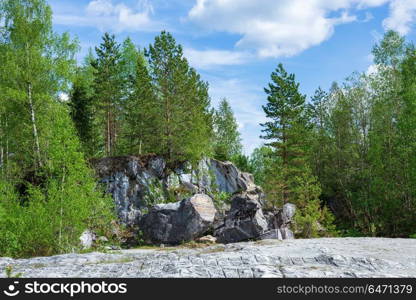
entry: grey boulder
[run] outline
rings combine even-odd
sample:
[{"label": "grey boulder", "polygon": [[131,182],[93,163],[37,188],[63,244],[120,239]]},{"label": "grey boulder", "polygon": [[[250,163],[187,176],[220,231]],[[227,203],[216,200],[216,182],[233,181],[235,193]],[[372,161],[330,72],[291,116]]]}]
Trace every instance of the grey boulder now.
[{"label": "grey boulder", "polygon": [[257,188],[255,188],[250,190],[234,195],[232,199],[231,209],[230,210],[225,217],[222,224],[216,228],[214,234],[217,238],[218,242],[223,243],[233,243],[258,238],[268,229],[268,225],[261,208],[262,192]]},{"label": "grey boulder", "polygon": [[165,204],[160,204],[153,207],[148,214],[143,217],[141,221],[140,227],[144,235],[145,240],[155,244],[176,244],[193,240],[204,235],[212,227],[216,213],[214,204],[211,198],[204,194],[197,194],[189,198],[178,202]]}]

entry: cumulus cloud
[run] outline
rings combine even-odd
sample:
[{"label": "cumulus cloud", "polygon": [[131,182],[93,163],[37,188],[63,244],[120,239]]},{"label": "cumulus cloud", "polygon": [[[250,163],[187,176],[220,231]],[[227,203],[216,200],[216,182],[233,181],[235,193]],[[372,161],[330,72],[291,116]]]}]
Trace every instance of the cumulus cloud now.
[{"label": "cumulus cloud", "polygon": [[416,0],[392,0],[390,4],[390,16],[383,21],[383,26],[387,29],[392,29],[398,32],[403,35],[406,35],[410,30],[415,20],[416,16]]},{"label": "cumulus cloud", "polygon": [[[208,30],[226,32],[242,36],[236,43],[236,47],[247,49],[254,49],[260,57],[270,57],[293,56],[309,48],[320,44],[332,36],[337,25],[358,21],[358,11],[390,3],[391,13],[390,17],[384,21],[386,27],[395,29],[402,33],[407,33],[415,15],[416,0],[282,0],[278,1],[274,0],[197,0],[188,14],[188,20],[200,25]],[[365,20],[372,19],[366,11]]]},{"label": "cumulus cloud", "polygon": [[156,27],[156,23],[151,20],[151,15],[153,12],[153,6],[146,0],[141,0],[133,7],[128,6],[122,2],[116,4],[111,0],[91,0],[85,8],[83,15],[60,14],[55,16],[54,21],[55,23],[63,25],[82,26],[90,26],[99,28],[101,30],[111,30],[116,32],[129,31],[143,31],[152,30]]},{"label": "cumulus cloud", "polygon": [[184,48],[184,54],[187,58],[192,66],[199,69],[210,69],[214,67],[220,66],[224,66],[237,65],[244,64],[250,58],[250,54],[243,52],[232,51],[222,50],[198,50],[191,48]]}]

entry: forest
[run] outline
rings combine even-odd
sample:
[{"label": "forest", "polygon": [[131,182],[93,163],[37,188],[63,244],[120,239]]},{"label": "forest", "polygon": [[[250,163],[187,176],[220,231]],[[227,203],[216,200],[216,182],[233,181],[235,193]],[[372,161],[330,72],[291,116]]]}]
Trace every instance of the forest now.
[{"label": "forest", "polygon": [[325,236],[360,236],[416,238],[416,48],[396,32],[388,31],[380,42],[373,46],[374,72],[354,73],[342,83],[334,83],[328,91],[318,88],[311,98],[301,93],[300,83],[279,63],[265,88],[263,109],[268,121],[261,125],[264,144],[248,156],[244,152],[236,118],[227,99],[222,99],[218,107],[212,107],[208,84],[188,62],[181,46],[169,32],[163,31],[146,47],[135,45],[129,37],[120,44],[114,35],[105,32],[101,43],[91,50],[82,62],[75,60],[80,48],[78,41],[67,33],[57,35],[52,24],[52,11],[46,0],[0,0],[0,256],[23,257],[64,253],[78,249],[79,236],[87,227],[108,236],[116,219],[112,201],[98,185],[90,164],[90,159],[114,156],[155,154],[162,156],[172,165],[185,161],[195,164],[204,157],[233,162],[242,170],[253,174],[256,182],[266,192],[268,208],[280,207],[285,203],[294,203],[298,208],[294,224],[299,237],[320,237],[325,227]]}]

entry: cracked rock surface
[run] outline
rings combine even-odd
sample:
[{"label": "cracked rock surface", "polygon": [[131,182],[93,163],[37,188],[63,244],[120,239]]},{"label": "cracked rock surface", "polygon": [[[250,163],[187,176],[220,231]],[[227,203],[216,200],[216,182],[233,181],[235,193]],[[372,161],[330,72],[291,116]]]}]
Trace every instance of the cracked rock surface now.
[{"label": "cracked rock surface", "polygon": [[334,238],[332,239],[290,240],[279,241],[275,240],[266,240],[223,245],[216,245],[204,248],[193,249],[175,248],[164,248],[147,250],[141,249],[116,251],[111,253],[67,254],[57,256],[15,260],[8,258],[0,258],[0,277],[5,277],[5,266],[12,266],[14,274],[22,273],[22,277],[35,277],[39,278],[54,277],[77,277],[81,278],[92,277],[111,278],[120,277],[147,278],[151,277],[162,278],[192,277],[215,278],[309,277],[416,277],[416,239],[358,238]]}]

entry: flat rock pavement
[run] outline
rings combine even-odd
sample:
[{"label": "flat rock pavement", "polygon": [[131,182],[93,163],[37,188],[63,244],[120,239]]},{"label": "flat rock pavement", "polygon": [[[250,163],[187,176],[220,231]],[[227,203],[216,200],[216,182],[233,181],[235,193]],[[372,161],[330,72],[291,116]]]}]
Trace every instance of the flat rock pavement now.
[{"label": "flat rock pavement", "polygon": [[277,277],[416,277],[416,239],[360,238],[324,238],[326,239],[292,240],[279,241],[275,240],[267,240],[224,245],[216,245],[204,248],[190,249],[179,248],[141,249],[114,251],[107,253],[68,254],[55,256],[16,260],[8,258],[0,258],[0,277],[6,277],[5,268],[11,265],[13,274],[21,273],[22,277],[47,278],[69,277],[86,278],[90,277],[109,278],[190,278],[194,277],[211,278],[254,278]]}]

